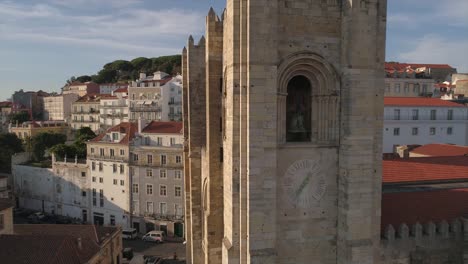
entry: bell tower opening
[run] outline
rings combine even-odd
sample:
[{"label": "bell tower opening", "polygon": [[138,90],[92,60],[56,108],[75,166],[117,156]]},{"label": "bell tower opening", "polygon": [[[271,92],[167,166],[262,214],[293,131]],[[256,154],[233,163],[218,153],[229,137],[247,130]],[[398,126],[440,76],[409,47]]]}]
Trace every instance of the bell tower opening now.
[{"label": "bell tower opening", "polygon": [[311,142],[311,84],[310,82],[305,76],[299,75],[292,78],[288,83],[287,89],[286,122],[286,142]]}]

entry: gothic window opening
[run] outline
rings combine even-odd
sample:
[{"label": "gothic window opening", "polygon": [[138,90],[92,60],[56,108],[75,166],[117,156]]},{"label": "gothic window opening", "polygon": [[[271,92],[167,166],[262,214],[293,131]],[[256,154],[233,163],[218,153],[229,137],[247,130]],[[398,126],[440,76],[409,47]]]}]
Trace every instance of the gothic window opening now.
[{"label": "gothic window opening", "polygon": [[311,141],[311,83],[305,76],[295,76],[289,81],[287,89],[286,112],[286,142],[307,142]]}]

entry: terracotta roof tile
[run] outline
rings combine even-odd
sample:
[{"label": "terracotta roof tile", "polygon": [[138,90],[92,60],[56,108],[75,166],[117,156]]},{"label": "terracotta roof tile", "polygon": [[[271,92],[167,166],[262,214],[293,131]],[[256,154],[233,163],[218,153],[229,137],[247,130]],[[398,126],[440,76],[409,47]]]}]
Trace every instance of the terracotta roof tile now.
[{"label": "terracotta roof tile", "polygon": [[95,103],[99,103],[101,98],[101,95],[99,94],[87,94],[79,98],[76,102],[79,103],[86,102]]},{"label": "terracotta roof tile", "polygon": [[183,133],[183,126],[182,122],[163,122],[153,121],[145,127],[142,131],[142,133],[169,133],[173,134],[178,133],[180,134]]},{"label": "terracotta roof tile", "polygon": [[[51,264],[75,264],[84,263],[90,258],[83,260],[77,248],[76,242],[73,238],[64,236],[54,236],[20,235],[0,235],[0,255],[1,263],[9,264],[24,263]],[[95,252],[96,254],[99,250]]]},{"label": "terracotta roof tile", "polygon": [[395,62],[389,63],[391,62],[386,62],[385,64],[385,68],[392,69],[397,69],[397,70],[405,68],[409,66],[414,69],[417,68],[421,68],[425,67],[435,69],[452,69],[454,68],[447,64],[431,64],[411,63],[401,63]]},{"label": "terracotta roof tile", "polygon": [[430,144],[426,145],[415,148],[411,151],[409,152],[413,153],[428,156],[461,156],[468,155],[468,146],[451,145],[447,144]]},{"label": "terracotta roof tile", "polygon": [[[14,225],[14,230],[16,239],[20,239],[26,237],[35,237],[37,241],[42,241],[41,245],[45,247],[43,250],[55,252],[58,259],[41,257],[45,262],[38,263],[86,263],[90,258],[98,253],[101,248],[102,239],[107,234],[112,234],[118,231],[118,228],[112,227],[97,227],[93,225]],[[33,244],[25,254],[29,258],[33,260],[36,254],[44,254],[46,253],[37,252],[36,248],[42,248]],[[81,238],[82,244],[82,249],[77,248],[77,238]],[[0,242],[2,238],[0,235]],[[20,243],[23,247],[25,245]]]},{"label": "terracotta roof tile", "polygon": [[416,192],[386,193],[382,195],[382,207],[381,226],[382,230],[391,223],[396,230],[400,224],[405,223],[409,226],[418,222],[422,224],[432,221],[436,223],[443,220],[450,221],[468,214],[468,188],[462,188],[460,189],[452,189],[428,191]]},{"label": "terracotta roof tile", "polygon": [[383,183],[386,184],[413,183],[424,182],[438,182],[445,181],[468,180],[468,157],[462,156],[457,156],[453,157],[421,157],[404,159],[388,160],[383,160]]},{"label": "terracotta roof tile", "polygon": [[463,105],[456,103],[450,101],[442,100],[438,98],[408,97],[385,97],[384,100],[384,105],[387,106],[397,106],[420,107],[426,107],[424,106],[431,107],[467,107]]},{"label": "terracotta roof tile", "polygon": [[114,93],[128,93],[128,87],[124,88],[121,88],[114,90]]},{"label": "terracotta roof tile", "polygon": [[[108,129],[106,132],[102,133],[93,139],[90,140],[90,142],[103,142],[102,140],[106,137],[108,133],[113,132],[120,132],[125,134],[125,135],[118,143],[120,144],[127,145],[135,136],[138,131],[138,127],[136,123],[124,122],[121,123]],[[112,143],[114,142],[106,141],[104,142],[108,143]]]}]

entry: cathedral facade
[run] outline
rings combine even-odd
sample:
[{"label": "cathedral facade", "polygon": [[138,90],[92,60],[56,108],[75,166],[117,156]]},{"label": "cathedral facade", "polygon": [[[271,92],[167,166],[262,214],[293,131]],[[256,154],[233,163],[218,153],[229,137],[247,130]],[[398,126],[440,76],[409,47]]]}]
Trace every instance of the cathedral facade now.
[{"label": "cathedral facade", "polygon": [[197,42],[191,36],[183,51],[184,133],[186,142],[184,156],[185,180],[187,263],[287,263],[364,264],[379,263],[380,256],[381,166],[386,16],[386,0],[228,0],[226,10],[219,16],[211,9],[206,18],[206,34]]}]

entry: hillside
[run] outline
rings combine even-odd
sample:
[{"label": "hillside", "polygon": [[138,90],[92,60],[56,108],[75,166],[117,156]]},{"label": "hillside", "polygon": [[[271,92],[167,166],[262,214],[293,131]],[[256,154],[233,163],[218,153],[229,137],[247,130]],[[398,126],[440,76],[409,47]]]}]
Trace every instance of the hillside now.
[{"label": "hillside", "polygon": [[151,74],[157,71],[162,71],[173,75],[181,72],[181,55],[172,55],[170,56],[164,56],[153,58],[138,57],[130,61],[122,60],[118,60],[105,64],[101,70],[97,74],[90,76],[86,75],[77,77],[72,77],[66,82],[69,83],[76,81],[84,82],[89,81],[93,81],[97,83],[103,83],[124,82],[137,79],[140,72]]}]

